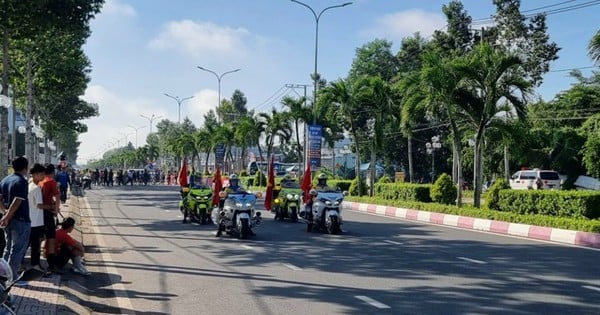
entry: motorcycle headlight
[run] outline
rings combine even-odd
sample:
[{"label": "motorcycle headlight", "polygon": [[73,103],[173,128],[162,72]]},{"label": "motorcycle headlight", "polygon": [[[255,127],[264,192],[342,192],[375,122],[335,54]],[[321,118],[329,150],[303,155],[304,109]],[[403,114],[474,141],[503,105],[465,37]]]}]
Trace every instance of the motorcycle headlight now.
[{"label": "motorcycle headlight", "polygon": [[273,201],[276,203],[280,203],[280,200],[278,198]]},{"label": "motorcycle headlight", "polygon": [[243,204],[241,203],[237,203],[234,205],[238,208],[242,208],[243,206]]},{"label": "motorcycle headlight", "polygon": [[324,204],[329,206],[333,204],[332,203],[330,200],[324,199],[320,199],[320,201],[324,203]]},{"label": "motorcycle headlight", "polygon": [[299,199],[299,195],[297,194],[294,195],[294,200],[298,200]]},{"label": "motorcycle headlight", "polygon": [[245,207],[246,206],[247,207],[251,207],[254,205],[251,203],[246,203]]},{"label": "motorcycle headlight", "polygon": [[333,203],[334,206],[338,206],[340,203],[341,202],[337,201]]},{"label": "motorcycle headlight", "polygon": [[203,196],[205,197],[202,199],[207,200],[209,199],[209,196]]},{"label": "motorcycle headlight", "polygon": [[293,199],[293,195],[292,194],[288,194],[287,193],[286,198],[289,200]]}]

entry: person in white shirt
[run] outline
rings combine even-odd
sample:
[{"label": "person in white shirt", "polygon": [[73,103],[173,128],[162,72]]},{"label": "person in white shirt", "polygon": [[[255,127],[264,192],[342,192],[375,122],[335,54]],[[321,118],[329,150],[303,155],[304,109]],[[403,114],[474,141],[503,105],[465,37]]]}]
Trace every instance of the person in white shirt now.
[{"label": "person in white shirt", "polygon": [[29,182],[29,194],[28,194],[31,224],[31,231],[29,240],[29,244],[31,248],[31,264],[33,267],[37,267],[41,269],[40,263],[41,251],[41,243],[43,239],[45,230],[44,225],[44,209],[53,209],[55,205],[44,205],[43,202],[42,190],[38,183],[44,179],[45,173],[45,167],[42,165],[37,163],[30,169],[31,179]]}]

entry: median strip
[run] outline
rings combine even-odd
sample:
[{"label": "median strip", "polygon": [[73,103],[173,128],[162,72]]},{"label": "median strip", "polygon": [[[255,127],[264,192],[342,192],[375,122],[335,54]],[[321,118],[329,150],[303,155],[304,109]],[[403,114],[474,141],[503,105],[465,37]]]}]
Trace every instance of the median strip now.
[{"label": "median strip", "polygon": [[356,296],[354,297],[373,306],[380,309],[387,309],[391,308],[389,306],[375,300],[366,296]]}]

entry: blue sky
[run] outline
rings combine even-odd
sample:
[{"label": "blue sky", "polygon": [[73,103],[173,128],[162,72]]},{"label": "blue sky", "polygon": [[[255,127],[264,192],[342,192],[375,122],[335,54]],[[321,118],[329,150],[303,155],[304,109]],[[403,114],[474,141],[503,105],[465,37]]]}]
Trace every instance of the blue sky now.
[{"label": "blue sky", "polygon": [[[91,24],[92,34],[84,48],[92,63],[91,81],[83,99],[99,104],[100,116],[84,121],[90,130],[80,136],[79,163],[98,157],[109,148],[129,142],[136,143],[134,127],[138,127],[137,144],[144,145],[150,122],[139,115],[159,116],[176,122],[178,118],[177,103],[162,94],[166,93],[181,97],[195,96],[181,106],[181,117],[188,117],[199,127],[202,123],[202,117],[207,111],[216,107],[218,100],[218,83],[214,75],[200,70],[196,66],[202,66],[218,73],[241,68],[239,72],[225,75],[221,82],[221,96],[229,98],[236,88],[247,96],[249,108],[264,111],[280,106],[278,100],[285,95],[299,96],[303,91],[284,88],[285,84],[311,84],[310,78],[314,65],[315,22],[311,12],[306,8],[288,0],[224,0],[220,1],[158,0],[106,0],[103,10]],[[355,55],[355,49],[376,38],[383,38],[394,42],[394,54],[402,38],[417,32],[428,38],[435,29],[442,29],[446,23],[440,8],[446,1],[355,0],[352,5],[327,11],[319,22],[318,72],[329,82],[346,76]],[[594,66],[586,53],[587,43],[599,27],[600,2],[586,8],[549,15],[547,20],[551,39],[561,47],[560,59],[552,64],[552,71],[545,76],[545,83],[535,92],[547,101],[559,92],[568,88],[573,81],[563,69]],[[487,18],[495,12],[491,0],[466,0],[462,3],[474,19]],[[522,0],[521,11],[566,2],[552,9],[591,2],[587,0],[560,1]],[[330,0],[303,0],[318,12],[323,8],[346,2]],[[583,69],[587,76],[592,69]]]}]

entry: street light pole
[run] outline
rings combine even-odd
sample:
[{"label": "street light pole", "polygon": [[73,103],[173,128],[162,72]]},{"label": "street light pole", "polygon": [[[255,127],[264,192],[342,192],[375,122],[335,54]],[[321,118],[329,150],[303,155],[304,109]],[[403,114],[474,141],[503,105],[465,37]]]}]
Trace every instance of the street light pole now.
[{"label": "street light pole", "polygon": [[151,117],[148,117],[144,115],[140,114],[141,117],[147,119],[149,122],[150,126],[149,133],[152,133],[152,124],[155,119],[158,119],[162,117],[160,116],[155,116],[155,114],[152,114]]},{"label": "street light pole", "polygon": [[313,124],[317,123],[316,122],[316,116],[314,112],[315,108],[315,105],[317,101],[318,81],[317,72],[318,74],[318,41],[319,23],[321,15],[326,11],[335,8],[339,8],[347,6],[352,4],[352,2],[348,2],[338,5],[331,6],[327,7],[322,10],[317,14],[313,9],[313,8],[306,4],[302,2],[295,0],[290,0],[293,2],[303,6],[309,9],[312,13],[315,19],[316,26],[315,33],[315,41],[314,64],[314,68],[313,79],[314,83],[313,96]]},{"label": "street light pole", "polygon": [[136,145],[135,143],[136,149],[138,146],[138,130],[142,128],[145,128],[145,126],[142,126],[136,127],[132,125],[129,125],[127,126],[135,130],[135,136],[136,140],[135,141]]},{"label": "street light pole", "polygon": [[176,101],[178,105],[178,121],[179,125],[181,123],[180,118],[181,104],[185,101],[194,97],[195,96],[191,96],[180,99],[179,96],[172,96],[166,93],[164,93],[164,95]]},{"label": "street light pole", "polygon": [[236,70],[227,71],[219,75],[215,72],[201,66],[197,66],[198,69],[208,72],[212,73],[217,78],[218,82],[218,103],[216,109],[217,110],[217,114],[218,122],[221,122],[220,108],[221,98],[221,79],[227,74],[236,72],[241,70],[241,68],[235,69]]}]

